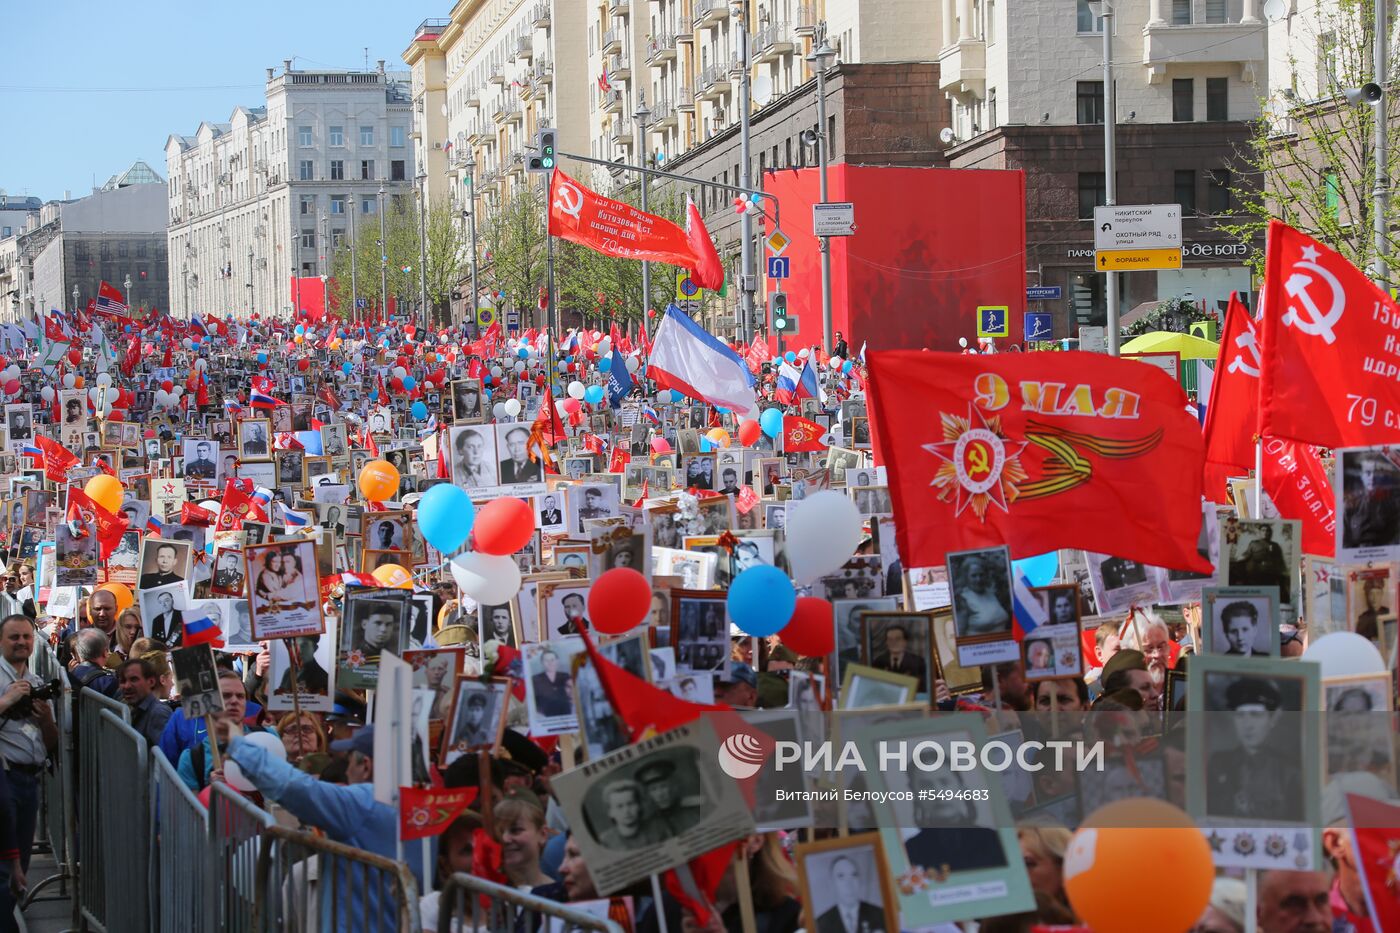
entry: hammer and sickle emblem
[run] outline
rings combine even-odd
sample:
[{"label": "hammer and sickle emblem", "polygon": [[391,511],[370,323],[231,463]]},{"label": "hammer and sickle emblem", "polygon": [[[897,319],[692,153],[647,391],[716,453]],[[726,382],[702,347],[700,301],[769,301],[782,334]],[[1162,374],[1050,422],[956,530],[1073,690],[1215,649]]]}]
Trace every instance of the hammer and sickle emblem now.
[{"label": "hammer and sickle emblem", "polygon": [[[1240,371],[1251,377],[1259,377],[1261,363],[1259,350],[1254,332],[1251,330],[1239,335],[1235,341],[1238,348],[1243,351],[1232,358],[1226,371],[1233,372]],[[1252,359],[1252,363],[1245,360],[1246,353]]]},{"label": "hammer and sickle emblem", "polygon": [[1282,319],[1283,323],[1294,327],[1311,336],[1321,336],[1328,345],[1335,342],[1336,336],[1333,329],[1345,310],[1345,293],[1335,275],[1317,263],[1306,259],[1293,264],[1295,270],[1303,269],[1314,272],[1324,280],[1331,292],[1331,305],[1325,313],[1320,309],[1308,287],[1316,280],[1304,272],[1294,271],[1283,284],[1291,299],[1295,299],[1301,304],[1307,316],[1300,315],[1299,308],[1291,303]]},{"label": "hammer and sickle emblem", "polygon": [[989,467],[986,450],[980,446],[972,446],[968,451],[969,475],[976,475],[985,474],[989,471]]},{"label": "hammer and sickle emblem", "polygon": [[564,213],[578,221],[583,201],[580,191],[574,186],[564,182],[558,189],[554,202],[554,206]]}]

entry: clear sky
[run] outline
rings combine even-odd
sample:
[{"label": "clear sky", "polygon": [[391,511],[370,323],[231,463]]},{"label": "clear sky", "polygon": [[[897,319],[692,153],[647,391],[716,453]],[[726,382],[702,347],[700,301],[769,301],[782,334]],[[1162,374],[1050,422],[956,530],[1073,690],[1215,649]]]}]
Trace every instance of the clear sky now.
[{"label": "clear sky", "polygon": [[0,69],[0,186],[7,194],[59,198],[67,190],[80,197],[141,158],[165,178],[164,144],[171,133],[193,134],[201,121],[225,122],[236,105],[259,106],[265,102],[265,70],[293,57],[295,68],[363,68],[367,49],[371,69],[381,57],[389,69],[407,70],[400,57],[421,20],[448,16],[451,1],[397,3],[392,0],[224,0],[44,0],[6,3]]}]

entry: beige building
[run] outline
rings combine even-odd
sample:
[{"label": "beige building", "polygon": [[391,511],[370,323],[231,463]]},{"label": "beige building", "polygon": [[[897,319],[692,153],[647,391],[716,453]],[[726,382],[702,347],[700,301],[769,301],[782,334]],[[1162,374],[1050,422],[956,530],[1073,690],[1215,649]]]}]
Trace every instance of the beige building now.
[{"label": "beige building", "polygon": [[237,108],[225,123],[204,122],[192,136],[171,135],[167,142],[169,291],[172,314],[289,314],[293,301],[288,284],[294,274],[308,277],[328,274],[334,250],[363,234],[378,236],[379,188],[386,189],[385,199],[409,196],[415,173],[407,73],[378,71],[295,71],[288,60],[280,71],[267,69],[265,106]]}]

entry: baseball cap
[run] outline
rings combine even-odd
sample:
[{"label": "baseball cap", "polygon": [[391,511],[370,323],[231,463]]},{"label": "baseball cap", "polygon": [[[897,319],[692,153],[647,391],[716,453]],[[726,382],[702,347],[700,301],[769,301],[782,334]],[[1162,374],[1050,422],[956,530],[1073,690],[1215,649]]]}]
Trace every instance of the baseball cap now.
[{"label": "baseball cap", "polygon": [[729,667],[729,672],[731,681],[741,681],[756,689],[757,689],[757,676],[751,666],[746,663],[739,661],[731,661]]},{"label": "baseball cap", "polygon": [[374,742],[374,725],[370,724],[358,729],[350,738],[335,741],[330,744],[331,751],[341,754],[352,752],[358,752],[367,757],[373,758]]}]

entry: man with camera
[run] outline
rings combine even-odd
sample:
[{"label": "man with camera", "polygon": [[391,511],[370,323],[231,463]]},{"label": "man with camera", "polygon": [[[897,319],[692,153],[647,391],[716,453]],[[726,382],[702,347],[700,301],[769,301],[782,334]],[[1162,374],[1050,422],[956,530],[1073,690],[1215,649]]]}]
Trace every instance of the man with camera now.
[{"label": "man with camera", "polygon": [[[39,784],[49,754],[57,747],[58,731],[48,698],[53,692],[43,679],[29,670],[29,661],[35,649],[35,627],[25,615],[11,614],[0,623],[0,754],[12,792],[15,835],[19,850],[21,872],[27,871],[34,839],[36,819],[39,809]],[[4,883],[0,883],[0,916],[10,916],[16,903],[9,882],[10,869],[8,863],[0,863],[0,875],[4,876]]]}]

